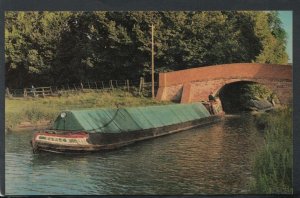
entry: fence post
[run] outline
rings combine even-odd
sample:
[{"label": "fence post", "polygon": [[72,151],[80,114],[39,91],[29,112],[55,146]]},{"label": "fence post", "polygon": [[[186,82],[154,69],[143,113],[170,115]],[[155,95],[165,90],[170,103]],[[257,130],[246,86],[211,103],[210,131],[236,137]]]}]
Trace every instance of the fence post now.
[{"label": "fence post", "polygon": [[8,86],[6,89],[6,97],[9,97],[10,99],[11,96]]},{"label": "fence post", "polygon": [[88,80],[88,86],[90,90],[90,85]]},{"label": "fence post", "polygon": [[55,86],[56,92],[58,92],[58,88],[59,87]]},{"label": "fence post", "polygon": [[142,79],[142,93],[144,91],[145,85],[144,76]]},{"label": "fence post", "polygon": [[27,91],[25,87],[24,90],[23,96],[26,97],[27,97]]},{"label": "fence post", "polygon": [[97,84],[95,80],[96,92],[98,89]]},{"label": "fence post", "polygon": [[36,88],[32,88],[32,90],[34,97],[37,97],[36,92]]},{"label": "fence post", "polygon": [[140,77],[140,81],[139,90],[139,94],[140,96],[142,91],[143,85],[143,77]]},{"label": "fence post", "polygon": [[80,84],[81,86],[82,91],[84,88],[83,83],[82,85],[82,81]]},{"label": "fence post", "polygon": [[68,91],[70,91],[69,83],[68,85],[67,83]]},{"label": "fence post", "polygon": [[77,89],[75,85],[75,83],[73,85],[76,92],[77,90]]},{"label": "fence post", "polygon": [[109,82],[110,82],[110,87],[113,91],[114,89],[113,84],[111,79]]},{"label": "fence post", "polygon": [[127,78],[126,82],[127,86],[127,90],[129,93],[129,80]]},{"label": "fence post", "polygon": [[43,99],[45,97],[44,88],[42,88],[42,93]]},{"label": "fence post", "polygon": [[101,81],[102,85],[103,90],[104,89],[104,85],[103,81]]}]

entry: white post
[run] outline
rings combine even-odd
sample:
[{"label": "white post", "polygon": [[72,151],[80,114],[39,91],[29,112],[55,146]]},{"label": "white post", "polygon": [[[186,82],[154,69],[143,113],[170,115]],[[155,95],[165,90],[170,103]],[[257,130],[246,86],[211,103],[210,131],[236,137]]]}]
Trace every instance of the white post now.
[{"label": "white post", "polygon": [[153,23],[151,27],[152,31],[152,59],[151,57],[152,61],[151,62],[153,63],[151,64],[152,66],[152,96],[153,100],[155,98],[154,93],[154,27]]}]

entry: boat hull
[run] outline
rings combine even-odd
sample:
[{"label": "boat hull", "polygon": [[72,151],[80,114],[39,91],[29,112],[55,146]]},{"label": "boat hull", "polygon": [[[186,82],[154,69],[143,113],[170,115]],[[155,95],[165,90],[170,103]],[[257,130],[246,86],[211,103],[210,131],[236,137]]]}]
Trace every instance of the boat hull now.
[{"label": "boat hull", "polygon": [[31,144],[34,152],[43,151],[59,153],[72,153],[93,152],[116,149],[136,142],[154,138],[178,132],[201,126],[208,125],[220,121],[222,116],[218,115],[208,117],[195,120],[161,127],[142,130],[136,131],[132,131],[117,133],[90,133],[83,131],[58,131],[52,130],[41,132],[37,132],[31,141]]}]

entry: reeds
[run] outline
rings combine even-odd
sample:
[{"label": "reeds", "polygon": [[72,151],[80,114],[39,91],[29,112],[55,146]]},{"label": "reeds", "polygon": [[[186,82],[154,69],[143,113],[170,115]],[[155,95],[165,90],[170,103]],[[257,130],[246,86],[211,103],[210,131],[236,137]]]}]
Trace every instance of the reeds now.
[{"label": "reeds", "polygon": [[293,156],[292,133],[292,110],[289,106],[288,108],[277,110],[269,114],[263,114],[257,118],[257,123],[259,123],[260,127],[263,127],[264,137],[264,143],[263,147],[259,149],[256,153],[254,158],[253,169],[253,173],[255,180],[251,186],[251,191],[254,193],[278,193],[283,194],[288,193],[292,193],[292,178]]}]

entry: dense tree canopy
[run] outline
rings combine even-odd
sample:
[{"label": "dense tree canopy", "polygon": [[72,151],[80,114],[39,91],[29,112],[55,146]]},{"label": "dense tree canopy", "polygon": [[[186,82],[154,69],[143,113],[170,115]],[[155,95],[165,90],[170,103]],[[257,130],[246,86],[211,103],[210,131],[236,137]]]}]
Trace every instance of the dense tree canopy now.
[{"label": "dense tree canopy", "polygon": [[23,87],[31,84],[44,85],[91,80],[126,79],[137,79],[141,76],[150,78],[151,58],[151,24],[155,25],[155,73],[218,64],[244,62],[276,63],[287,64],[288,57],[285,50],[286,46],[286,36],[277,12],[232,11],[166,12],[104,12],[6,12],[5,35],[6,81],[8,87]]}]

